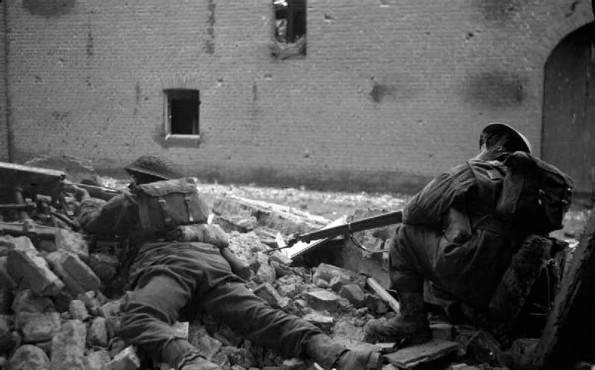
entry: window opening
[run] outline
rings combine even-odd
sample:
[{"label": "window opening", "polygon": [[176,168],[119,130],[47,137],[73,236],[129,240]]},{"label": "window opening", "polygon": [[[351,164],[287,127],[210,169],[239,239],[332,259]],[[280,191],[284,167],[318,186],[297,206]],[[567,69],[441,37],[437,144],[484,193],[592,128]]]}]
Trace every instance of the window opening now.
[{"label": "window opening", "polygon": [[296,55],[306,55],[306,0],[273,0],[273,4],[275,20],[275,44],[272,51],[274,56],[283,58]]},{"label": "window opening", "polygon": [[190,135],[197,136],[200,134],[199,129],[199,108],[200,106],[199,91],[190,89],[169,89],[164,91],[167,99],[166,124],[166,135]]}]

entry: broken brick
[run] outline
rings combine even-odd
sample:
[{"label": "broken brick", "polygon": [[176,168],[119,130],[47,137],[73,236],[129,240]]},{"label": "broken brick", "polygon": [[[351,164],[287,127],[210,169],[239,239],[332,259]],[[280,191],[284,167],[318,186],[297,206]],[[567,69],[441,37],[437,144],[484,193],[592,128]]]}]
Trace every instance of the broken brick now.
[{"label": "broken brick", "polygon": [[85,357],[84,362],[85,366],[84,367],[85,370],[102,370],[104,365],[108,363],[111,359],[109,352],[103,350],[92,352]]},{"label": "broken brick", "polygon": [[54,335],[60,330],[61,324],[60,314],[56,312],[40,313],[33,313],[24,312],[17,314],[17,326],[21,331],[23,335],[23,341],[29,343],[41,342],[51,340]]},{"label": "broken brick", "polygon": [[18,292],[14,298],[12,304],[12,310],[17,314],[21,312],[42,313],[49,311],[55,311],[54,302],[50,298],[45,296],[41,296],[35,293],[29,289],[25,289]]},{"label": "broken brick", "polygon": [[105,282],[109,281],[116,275],[118,268],[120,264],[119,260],[113,255],[102,253],[93,253],[89,255],[88,266],[92,269],[99,279]]},{"label": "broken brick", "polygon": [[91,317],[83,301],[76,299],[70,302],[69,308],[69,312],[71,316],[71,318],[77,320],[84,321]]},{"label": "broken brick", "polygon": [[92,346],[107,347],[109,338],[106,322],[106,319],[102,317],[97,317],[93,319],[93,320],[88,330],[87,337],[87,343]]},{"label": "broken brick", "polygon": [[104,365],[103,370],[135,370],[140,368],[140,360],[132,346],[128,346],[114,357],[114,359]]},{"label": "broken brick", "polygon": [[362,308],[365,304],[365,297],[364,293],[360,287],[356,284],[349,284],[344,286],[340,289],[339,294],[340,296],[347,299],[355,308]]},{"label": "broken brick", "polygon": [[7,264],[7,256],[2,256],[4,257],[0,257],[0,286],[10,290],[17,288],[17,284],[11,276],[8,271]]},{"label": "broken brick", "polygon": [[28,370],[32,369],[41,370],[50,370],[50,360],[43,350],[33,345],[23,345],[18,348],[9,360],[9,368],[12,370]]},{"label": "broken brick", "polygon": [[316,290],[305,293],[305,297],[307,302],[310,307],[316,310],[325,310],[330,312],[334,312],[337,310],[340,297],[333,293],[325,290]]},{"label": "broken brick", "polygon": [[56,230],[55,237],[55,243],[58,249],[62,249],[66,251],[70,252],[76,255],[83,260],[87,260],[89,257],[89,250],[87,241],[84,239],[82,234],[69,230],[60,228]]},{"label": "broken brick", "polygon": [[85,357],[85,345],[87,330],[85,324],[78,320],[67,320],[62,326],[59,332],[52,340],[51,370],[76,369],[83,369]]},{"label": "broken brick", "polygon": [[8,271],[13,279],[18,283],[23,281],[36,293],[40,295],[56,295],[65,285],[50,269],[47,262],[41,257],[28,238],[24,237],[20,237],[12,239],[16,242],[8,254],[7,263]]},{"label": "broken brick", "polygon": [[58,251],[47,254],[46,258],[51,265],[53,269],[63,281],[69,291],[76,295],[81,294],[90,290],[98,290],[100,287],[100,280],[90,268],[77,256],[59,249]]}]

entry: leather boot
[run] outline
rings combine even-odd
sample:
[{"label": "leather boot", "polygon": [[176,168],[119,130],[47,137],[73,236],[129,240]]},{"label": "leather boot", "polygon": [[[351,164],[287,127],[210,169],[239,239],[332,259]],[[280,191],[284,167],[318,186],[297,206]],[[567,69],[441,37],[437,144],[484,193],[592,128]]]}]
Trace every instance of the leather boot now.
[{"label": "leather boot", "polygon": [[387,342],[394,342],[406,339],[408,345],[419,344],[424,343],[431,340],[432,336],[423,299],[423,293],[399,293],[401,314],[389,320],[383,318],[381,319],[370,320],[365,327],[365,341],[370,343]]},{"label": "leather boot", "polygon": [[361,350],[363,351],[350,350],[345,346],[334,341],[328,336],[324,334],[318,334],[309,338],[305,347],[305,352],[308,357],[323,368],[328,370],[332,369],[343,370],[372,370],[381,369],[380,353],[376,352]]},{"label": "leather boot", "polygon": [[223,370],[220,366],[209,361],[199,354],[198,350],[186,340],[180,339],[174,339],[167,343],[163,348],[161,352],[161,357],[163,361],[176,370]]}]

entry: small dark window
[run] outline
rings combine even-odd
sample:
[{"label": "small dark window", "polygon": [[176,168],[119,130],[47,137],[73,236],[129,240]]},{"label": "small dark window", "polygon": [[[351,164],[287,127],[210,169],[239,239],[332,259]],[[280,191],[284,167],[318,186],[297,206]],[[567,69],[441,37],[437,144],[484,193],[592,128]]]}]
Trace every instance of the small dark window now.
[{"label": "small dark window", "polygon": [[190,89],[166,89],[165,93],[167,101],[166,122],[166,135],[199,135],[199,108],[200,106],[199,91]]},{"label": "small dark window", "polygon": [[273,55],[278,56],[285,57],[293,55],[306,55],[306,0],[273,0],[274,16],[275,22],[274,35],[276,44],[273,48]]}]

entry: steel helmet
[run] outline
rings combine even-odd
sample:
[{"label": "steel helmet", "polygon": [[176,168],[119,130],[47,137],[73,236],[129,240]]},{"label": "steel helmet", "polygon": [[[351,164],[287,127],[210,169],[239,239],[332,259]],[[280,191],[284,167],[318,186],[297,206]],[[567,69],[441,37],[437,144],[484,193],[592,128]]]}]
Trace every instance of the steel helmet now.
[{"label": "steel helmet", "polygon": [[138,173],[154,176],[166,180],[175,179],[181,177],[175,169],[174,163],[168,159],[160,156],[152,155],[143,155],[130,164],[123,168],[131,175]]},{"label": "steel helmet", "polygon": [[509,140],[507,144],[507,149],[512,152],[517,151],[523,151],[528,153],[532,153],[532,148],[530,143],[526,137],[518,131],[509,125],[504,123],[495,122],[487,125],[482,131],[480,137],[479,145],[480,149],[484,143],[486,135],[509,135]]}]

